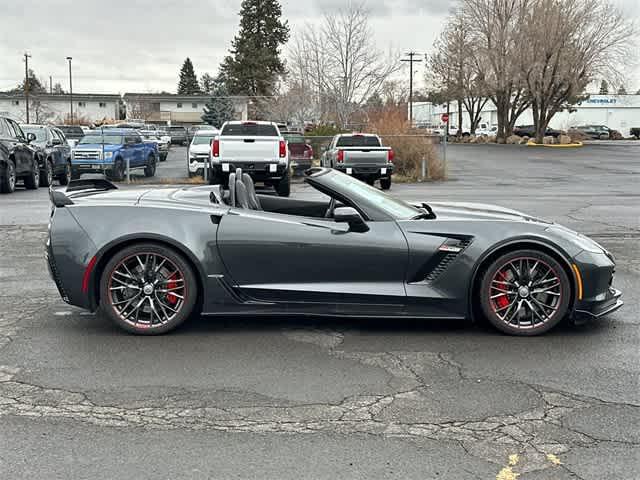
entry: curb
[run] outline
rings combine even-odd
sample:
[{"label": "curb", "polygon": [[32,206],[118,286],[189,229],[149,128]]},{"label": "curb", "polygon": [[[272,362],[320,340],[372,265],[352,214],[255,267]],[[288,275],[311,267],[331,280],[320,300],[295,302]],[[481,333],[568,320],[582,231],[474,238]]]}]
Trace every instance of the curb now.
[{"label": "curb", "polygon": [[582,147],[583,143],[582,142],[578,142],[570,144],[538,144],[530,140],[526,144],[527,146],[540,147],[564,148],[575,148]]}]

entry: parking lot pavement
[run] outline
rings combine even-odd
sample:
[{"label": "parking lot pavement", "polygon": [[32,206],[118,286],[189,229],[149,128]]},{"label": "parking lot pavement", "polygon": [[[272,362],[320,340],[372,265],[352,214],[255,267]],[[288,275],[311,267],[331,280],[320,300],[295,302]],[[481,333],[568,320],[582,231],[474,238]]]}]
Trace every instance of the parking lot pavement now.
[{"label": "parking lot pavement", "polygon": [[[539,338],[517,338],[500,335],[485,326],[465,323],[293,318],[193,319],[173,334],[148,339],[126,335],[101,318],[63,304],[47,274],[42,252],[49,206],[45,189],[0,196],[0,471],[8,478],[250,478],[380,478],[503,479],[534,480],[636,478],[640,461],[639,389],[640,259],[640,147],[592,146],[571,150],[459,145],[449,147],[451,182],[393,185],[391,193],[405,199],[471,201],[499,204],[558,221],[592,235],[617,257],[616,285],[625,292],[625,307],[607,318],[578,327],[565,325]],[[313,195],[304,184],[295,184],[292,195],[309,198]],[[160,168],[178,172],[178,154]]]}]

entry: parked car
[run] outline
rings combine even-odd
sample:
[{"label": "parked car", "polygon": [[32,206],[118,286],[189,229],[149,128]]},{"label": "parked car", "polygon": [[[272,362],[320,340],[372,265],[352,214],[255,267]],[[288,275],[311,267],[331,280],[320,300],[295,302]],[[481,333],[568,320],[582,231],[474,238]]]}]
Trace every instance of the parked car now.
[{"label": "parked car", "polygon": [[187,145],[188,141],[188,134],[187,129],[183,126],[168,126],[167,130],[171,138],[171,144]]},{"label": "parked car", "polygon": [[[155,189],[144,188],[121,190],[103,178],[82,180],[63,191],[51,191],[52,211],[45,250],[51,275],[65,303],[99,313],[124,330],[141,335],[163,334],[177,327],[188,318],[212,315],[327,315],[366,318],[438,318],[454,322],[464,319],[487,319],[496,329],[511,335],[530,336],[545,333],[565,319],[582,320],[604,316],[622,307],[621,292],[614,287],[615,257],[591,239],[566,228],[508,208],[474,203],[402,201],[335,170],[313,167],[304,178],[310,189],[322,194],[313,200],[256,194],[251,178],[240,171],[229,176],[229,190],[218,185]],[[518,350],[528,348],[519,341]]]},{"label": "parked car", "polygon": [[36,151],[29,143],[36,139],[33,133],[24,133],[20,126],[14,121],[6,117],[0,117],[0,193],[13,193],[18,180],[23,182],[26,189],[38,189],[40,181],[40,168]]},{"label": "parked car", "polygon": [[76,125],[58,125],[57,128],[63,132],[65,136],[70,147],[73,149],[80,139],[84,137],[85,133],[81,127]]},{"label": "parked car", "polygon": [[[526,136],[532,138],[536,136],[535,129],[535,125],[521,125],[517,126],[513,129],[513,134],[522,137]],[[556,130],[549,127],[545,131],[545,136],[550,136],[555,138],[562,134],[561,130]]]},{"label": "parked car", "polygon": [[30,144],[38,149],[40,172],[40,186],[47,187],[53,184],[54,178],[58,180],[61,185],[67,185],[71,177],[71,149],[62,131],[55,127],[43,125],[23,124],[21,126],[24,132],[33,134],[36,138]]},{"label": "parked car", "polygon": [[581,132],[587,136],[592,139],[609,139],[611,136],[612,130],[604,125],[585,125],[572,128]]},{"label": "parked car", "polygon": [[313,148],[305,139],[302,133],[291,131],[280,132],[287,142],[287,145],[290,161],[294,174],[299,174],[310,168],[313,163]]},{"label": "parked car", "polygon": [[188,150],[187,168],[189,177],[198,176],[204,176],[204,172],[205,164],[208,163],[211,155],[212,147],[212,142],[219,133],[219,130],[213,129],[210,125],[209,130],[198,130],[194,135],[190,143]]},{"label": "parked car", "polygon": [[229,174],[237,168],[241,168],[255,181],[263,182],[268,186],[273,186],[279,196],[289,196],[290,190],[289,155],[285,140],[275,123],[263,121],[228,121],[223,124],[219,136],[212,142],[211,166],[212,174],[209,180],[211,184],[220,183],[227,183]]},{"label": "parked car", "polygon": [[72,178],[76,179],[85,173],[103,173],[109,178],[119,181],[124,180],[128,160],[130,170],[144,170],[145,177],[151,177],[155,174],[157,161],[159,156],[156,142],[144,142],[138,131],[130,129],[106,129],[96,131],[83,137],[72,152]]},{"label": "parked car", "polygon": [[372,184],[377,180],[380,180],[381,189],[386,190],[390,188],[393,171],[394,151],[389,147],[384,147],[379,136],[372,134],[356,133],[354,134],[339,134],[335,136],[322,156],[321,162],[322,166],[336,169]]},{"label": "parked car", "polygon": [[484,122],[480,122],[477,127],[475,131],[475,135],[478,136],[483,135],[492,136],[490,135],[496,136],[497,134],[497,126],[492,126],[489,124]]},{"label": "parked car", "polygon": [[[451,138],[458,135],[458,127],[455,125],[450,125],[448,130],[448,134]],[[461,136],[466,137],[470,136],[470,130],[467,129],[463,127],[461,134]],[[445,130],[446,132],[446,127]]]},{"label": "parked car", "polygon": [[158,131],[148,130],[138,130],[139,133],[145,142],[152,142],[156,144],[158,152],[160,162],[166,161],[169,151],[170,140],[165,137],[161,137],[158,135]]}]

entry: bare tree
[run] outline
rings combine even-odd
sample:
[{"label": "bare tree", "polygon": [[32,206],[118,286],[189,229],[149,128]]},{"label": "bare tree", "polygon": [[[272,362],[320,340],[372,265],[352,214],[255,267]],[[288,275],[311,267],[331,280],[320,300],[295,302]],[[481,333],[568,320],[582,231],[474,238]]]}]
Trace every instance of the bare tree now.
[{"label": "bare tree", "polygon": [[146,121],[151,120],[155,113],[159,114],[159,110],[154,110],[153,105],[149,102],[142,98],[135,97],[127,101],[126,108],[126,115],[128,119],[133,119]]},{"label": "bare tree", "polygon": [[392,52],[384,53],[375,46],[372,29],[369,24],[369,14],[363,3],[351,3],[337,13],[325,13],[320,27],[305,25],[305,32],[296,37],[290,50],[289,63],[290,72],[299,79],[297,83],[304,88],[310,87],[315,94],[317,107],[323,117],[332,116],[339,125],[346,126],[355,112],[360,111],[370,97],[375,93],[379,93],[385,81],[399,69],[398,55]]},{"label": "bare tree", "polygon": [[[429,57],[429,63],[432,75],[440,86],[440,91],[446,92],[446,96],[458,102],[458,126],[462,127],[463,105],[467,111],[469,116],[471,133],[475,133],[482,109],[488,101],[483,80],[484,73],[478,69],[474,60],[474,46],[468,27],[465,23],[465,18],[457,12],[449,21],[435,43],[434,53]],[[462,128],[458,128],[458,135],[462,135]]]},{"label": "bare tree", "polygon": [[498,139],[504,139],[512,133],[516,120],[529,106],[529,100],[525,92],[526,86],[521,74],[520,62],[528,61],[527,55],[531,51],[522,38],[521,29],[532,0],[463,0],[460,9],[473,49],[470,53],[473,60],[480,84],[496,107],[498,124]]},{"label": "bare tree", "polygon": [[619,69],[624,63],[629,51],[628,47],[633,38],[634,26],[622,13],[611,4],[603,0],[533,0],[522,27],[522,34],[529,48],[530,57],[527,62],[522,64],[522,71],[530,98],[534,122],[536,127],[536,141],[541,144],[546,129],[551,119],[555,114],[571,105],[590,83],[598,77],[620,78]]}]

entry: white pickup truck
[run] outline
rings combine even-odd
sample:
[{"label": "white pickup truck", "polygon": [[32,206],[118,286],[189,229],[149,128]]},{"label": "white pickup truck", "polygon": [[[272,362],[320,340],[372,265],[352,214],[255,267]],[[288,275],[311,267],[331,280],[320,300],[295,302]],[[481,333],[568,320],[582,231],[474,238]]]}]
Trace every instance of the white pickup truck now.
[{"label": "white pickup truck", "polygon": [[266,185],[272,185],[280,196],[289,196],[290,190],[289,155],[286,141],[275,123],[262,121],[230,121],[224,123],[218,136],[214,138],[211,147],[211,173],[210,184],[227,184],[229,174],[240,168],[257,182],[262,182]]}]

